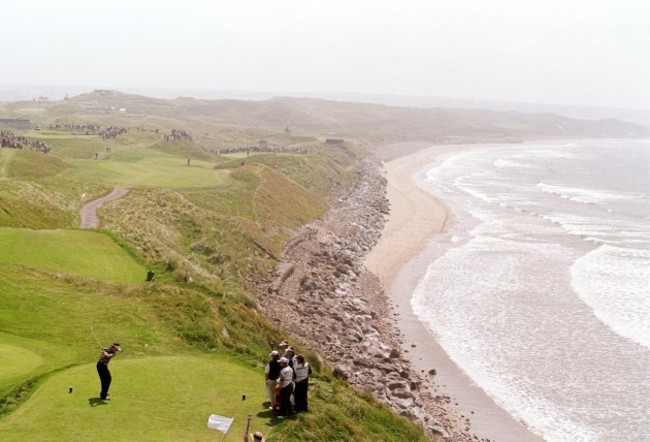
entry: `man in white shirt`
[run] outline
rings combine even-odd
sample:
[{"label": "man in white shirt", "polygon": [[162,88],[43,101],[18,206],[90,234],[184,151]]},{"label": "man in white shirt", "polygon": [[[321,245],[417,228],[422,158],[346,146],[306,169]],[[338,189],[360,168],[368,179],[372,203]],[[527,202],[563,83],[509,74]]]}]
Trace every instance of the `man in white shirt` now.
[{"label": "man in white shirt", "polygon": [[292,368],[288,366],[288,360],[283,356],[279,361],[281,368],[279,377],[276,384],[280,387],[280,408],[278,416],[281,419],[287,417],[291,412],[291,395],[293,391],[293,379],[294,373]]},{"label": "man in white shirt", "polygon": [[308,378],[312,371],[309,363],[307,363],[302,355],[297,355],[295,358],[295,362],[293,368],[296,376],[295,379],[295,386],[294,390],[295,406],[296,412],[308,412]]}]

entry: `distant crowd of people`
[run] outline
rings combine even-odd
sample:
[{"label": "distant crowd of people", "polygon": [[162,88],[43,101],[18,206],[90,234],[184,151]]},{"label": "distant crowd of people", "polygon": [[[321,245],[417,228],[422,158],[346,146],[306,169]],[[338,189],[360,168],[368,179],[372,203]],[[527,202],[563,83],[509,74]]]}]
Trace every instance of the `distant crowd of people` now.
[{"label": "distant crowd of people", "polygon": [[309,380],[312,370],[309,364],[302,355],[295,355],[294,349],[285,341],[278,344],[279,350],[273,350],[270,354],[271,358],[265,366],[266,394],[270,404],[269,408],[281,419],[285,418],[294,413],[309,411],[308,402],[308,394]]},{"label": "distant crowd of people", "polygon": [[190,134],[183,130],[177,129],[172,129],[170,134],[166,134],[164,138],[166,142],[167,141],[187,140],[191,141],[192,140],[192,136]]},{"label": "distant crowd of people", "polygon": [[222,154],[226,154],[246,152],[248,156],[251,152],[278,153],[282,153],[303,154],[303,155],[308,153],[306,149],[293,147],[289,148],[283,146],[281,147],[276,147],[269,145],[263,146],[234,147],[215,149],[210,149],[211,152],[221,155]]},{"label": "distant crowd of people", "polygon": [[89,124],[71,123],[67,124],[63,123],[58,123],[54,124],[51,124],[47,127],[51,130],[59,130],[82,131],[87,135],[97,133],[100,131],[100,126],[95,124]]},{"label": "distant crowd of people", "polygon": [[17,135],[9,131],[4,130],[0,130],[0,148],[5,148],[26,149],[33,150],[45,153],[49,152],[52,146],[39,140],[26,137],[21,135]]},{"label": "distant crowd of people", "polygon": [[[109,126],[103,129],[100,125],[89,123],[55,123],[48,126],[49,130],[66,130],[70,131],[81,132],[86,135],[96,134],[101,136],[103,140],[113,139],[132,130],[146,132],[150,132],[158,134],[160,129],[149,129],[137,127]],[[209,151],[218,155],[244,152],[248,155],[255,153],[276,153],[307,154],[307,150],[303,148],[293,147],[278,147],[270,145],[266,140],[261,140],[259,145],[222,148],[211,148]],[[51,148],[50,145],[38,140],[15,134],[6,130],[2,130],[0,134],[0,147],[8,147],[21,149],[29,148],[43,152],[49,152]],[[192,135],[186,131],[181,129],[171,129],[170,133],[164,135],[164,140],[168,141],[187,140],[192,141]]]},{"label": "distant crowd of people", "polygon": [[125,134],[129,131],[128,127],[109,126],[105,129],[100,131],[100,135],[101,135],[103,140],[111,139],[115,138],[119,135]]},{"label": "distant crowd of people", "polygon": [[104,139],[109,138],[114,138],[119,135],[134,130],[142,132],[149,132],[158,134],[161,129],[154,128],[109,126],[104,129],[99,124],[85,123],[55,123],[48,126],[48,130],[65,130],[75,132],[82,132],[86,135],[91,135],[93,134],[102,135]]}]

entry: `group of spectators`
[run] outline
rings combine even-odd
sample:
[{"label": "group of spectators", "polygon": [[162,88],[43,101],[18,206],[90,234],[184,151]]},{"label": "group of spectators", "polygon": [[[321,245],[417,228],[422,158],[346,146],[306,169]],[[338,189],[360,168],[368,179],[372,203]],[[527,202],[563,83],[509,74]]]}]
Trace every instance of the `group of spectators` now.
[{"label": "group of spectators", "polygon": [[[109,126],[105,128],[95,124],[79,123],[58,123],[47,126],[52,130],[59,130],[82,131],[87,135],[94,134],[101,135],[103,140],[113,139],[120,135],[127,133],[130,129],[129,127],[113,126]],[[0,147],[6,147],[22,149],[28,148],[46,153],[50,151],[51,147],[50,145],[36,139],[32,139],[4,130],[0,131]],[[259,146],[237,147],[233,147],[217,149],[215,148],[209,150],[217,154],[225,154],[245,152],[249,156],[251,152],[258,153],[281,153],[304,154],[308,153],[306,149],[293,147],[276,147],[261,141]],[[164,141],[192,140],[192,136],[184,130],[180,129],[171,129],[171,133],[164,135]],[[155,129],[149,130],[137,127],[136,130],[153,132],[157,134],[160,129]]]},{"label": "group of spectators", "polygon": [[62,123],[54,123],[56,124],[51,124],[47,127],[51,130],[68,130],[72,131],[83,132],[87,135],[99,133],[100,129],[100,125],[92,124],[68,123],[70,124]]},{"label": "group of spectators", "polygon": [[292,412],[308,412],[308,396],[309,376],[313,371],[303,355],[295,355],[294,349],[287,343],[283,341],[279,345],[280,350],[274,350],[270,353],[271,359],[266,365],[265,369],[266,391],[270,404],[269,408],[275,412],[280,419],[288,417]]},{"label": "group of spectators", "polygon": [[164,137],[165,141],[190,140],[188,141],[192,141],[192,136],[190,134],[183,130],[179,129],[172,129],[170,134],[166,134]]},{"label": "group of spectators", "polygon": [[110,139],[133,130],[141,132],[149,132],[159,134],[160,128],[131,127],[109,126],[104,129],[99,124],[85,123],[55,123],[49,125],[47,129],[54,130],[62,130],[85,134],[86,135],[90,135],[94,134],[101,135],[103,139]]},{"label": "group of spectators", "polygon": [[101,135],[103,140],[111,139],[115,138],[119,135],[125,134],[129,131],[128,127],[109,126],[105,129],[100,131],[100,135]]},{"label": "group of spectators", "polygon": [[223,148],[219,149],[211,149],[212,152],[220,155],[225,154],[246,152],[248,156],[251,152],[276,153],[284,153],[303,154],[303,155],[308,153],[306,149],[299,148],[276,147],[268,145],[262,146],[236,147]]},{"label": "group of spectators", "polygon": [[39,140],[15,134],[9,131],[4,130],[0,130],[0,148],[28,149],[46,153],[50,151],[52,146]]}]

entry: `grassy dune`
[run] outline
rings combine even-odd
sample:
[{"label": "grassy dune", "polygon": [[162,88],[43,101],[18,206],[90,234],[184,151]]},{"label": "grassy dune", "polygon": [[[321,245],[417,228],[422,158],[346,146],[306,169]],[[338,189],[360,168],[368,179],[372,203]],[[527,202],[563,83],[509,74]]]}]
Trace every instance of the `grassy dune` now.
[{"label": "grassy dune", "polygon": [[26,150],[6,149],[0,150],[0,178],[40,178],[54,175],[64,170],[69,166],[63,161],[51,156],[38,152]]}]

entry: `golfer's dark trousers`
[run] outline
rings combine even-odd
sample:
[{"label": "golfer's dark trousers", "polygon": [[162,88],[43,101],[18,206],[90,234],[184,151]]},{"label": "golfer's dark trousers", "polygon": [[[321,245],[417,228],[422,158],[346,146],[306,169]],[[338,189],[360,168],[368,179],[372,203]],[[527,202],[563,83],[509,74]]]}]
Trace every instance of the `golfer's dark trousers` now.
[{"label": "golfer's dark trousers", "polygon": [[291,400],[290,398],[293,391],[293,384],[289,384],[288,386],[281,389],[280,392],[280,409],[278,414],[282,416],[288,416],[291,411]]},{"label": "golfer's dark trousers", "polygon": [[297,382],[295,384],[294,394],[295,402],[295,406],[296,412],[302,412],[300,411],[308,412],[308,379],[304,379],[303,381]]},{"label": "golfer's dark trousers", "polygon": [[108,391],[112,380],[111,375],[108,369],[108,365],[98,362],[97,365],[97,370],[101,383],[101,388],[100,399],[106,399],[108,395]]}]

